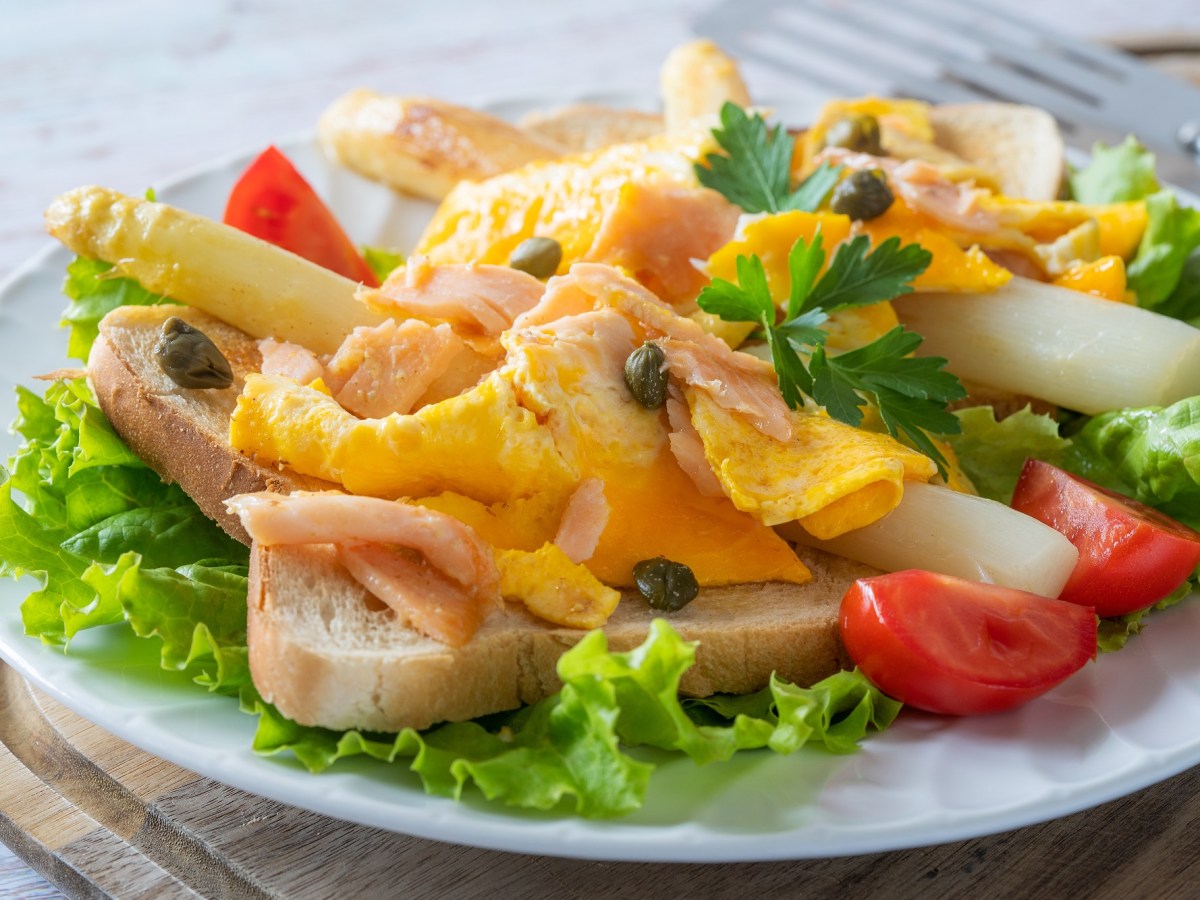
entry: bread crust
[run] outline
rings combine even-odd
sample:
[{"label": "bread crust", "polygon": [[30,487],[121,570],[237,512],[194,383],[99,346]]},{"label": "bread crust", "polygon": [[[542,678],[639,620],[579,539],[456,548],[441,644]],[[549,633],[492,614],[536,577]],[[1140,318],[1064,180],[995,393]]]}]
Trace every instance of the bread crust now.
[{"label": "bread crust", "polygon": [[[281,468],[264,466],[229,447],[228,425],[247,372],[257,371],[262,365],[256,342],[238,329],[200,311],[183,306],[122,306],[109,313],[102,321],[88,360],[88,375],[99,405],[119,435],[164,481],[178,483],[197,505],[232,537],[248,545],[252,542],[237,517],[226,512],[223,501],[235,494],[265,490],[286,493],[299,489],[314,490],[340,489],[337,485]],[[153,353],[164,320],[176,315],[210,337],[230,362],[235,377],[232,386],[219,390],[181,389],[161,370]]]}]

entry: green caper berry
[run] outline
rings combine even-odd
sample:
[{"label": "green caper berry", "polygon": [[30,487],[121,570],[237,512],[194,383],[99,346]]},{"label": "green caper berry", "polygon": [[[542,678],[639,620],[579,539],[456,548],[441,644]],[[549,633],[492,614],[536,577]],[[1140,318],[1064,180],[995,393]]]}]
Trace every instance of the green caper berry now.
[{"label": "green caper berry", "polygon": [[874,116],[854,114],[840,119],[833,123],[827,131],[824,140],[825,146],[841,147],[856,152],[860,152],[878,156],[884,155],[878,121]]},{"label": "green caper berry", "polygon": [[161,334],[154,352],[162,371],[179,387],[201,389],[220,389],[229,387],[233,380],[230,364],[218,348],[204,333],[188,324],[178,317],[172,316],[163,323]]},{"label": "green caper berry", "polygon": [[840,183],[834,191],[829,205],[833,212],[846,215],[855,220],[869,220],[877,217],[888,211],[894,200],[894,196],[887,183],[886,178],[880,170],[856,171]]},{"label": "green caper berry", "polygon": [[659,409],[667,399],[668,375],[664,370],[665,356],[661,348],[651,342],[646,342],[627,356],[624,368],[625,383],[635,400],[642,406],[648,409]]},{"label": "green caper berry", "polygon": [[511,254],[509,263],[510,267],[524,272],[536,278],[543,280],[547,279],[555,273],[562,259],[562,248],[555,239],[544,237],[532,237],[521,242]]},{"label": "green caper berry", "polygon": [[661,556],[639,562],[633,568],[634,581],[639,591],[651,607],[660,611],[673,612],[680,610],[698,595],[699,587],[693,572],[687,565],[669,560]]}]

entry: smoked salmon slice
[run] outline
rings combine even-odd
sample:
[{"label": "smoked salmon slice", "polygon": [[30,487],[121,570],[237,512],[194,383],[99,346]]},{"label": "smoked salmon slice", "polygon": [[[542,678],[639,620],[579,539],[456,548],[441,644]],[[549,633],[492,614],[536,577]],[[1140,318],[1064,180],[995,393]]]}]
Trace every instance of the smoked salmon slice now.
[{"label": "smoked salmon slice", "polygon": [[398,269],[377,289],[361,288],[357,295],[371,308],[386,315],[418,318],[435,324],[445,322],[457,331],[496,336],[511,327],[516,317],[536,305],[545,290],[543,283],[527,273],[505,266],[478,264],[432,265],[422,257],[413,257],[404,268]]}]

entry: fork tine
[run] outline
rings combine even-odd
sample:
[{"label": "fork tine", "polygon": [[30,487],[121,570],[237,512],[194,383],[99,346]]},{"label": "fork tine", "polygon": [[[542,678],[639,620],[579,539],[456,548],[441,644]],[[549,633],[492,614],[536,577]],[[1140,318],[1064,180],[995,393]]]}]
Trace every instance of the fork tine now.
[{"label": "fork tine", "polygon": [[[937,16],[945,28],[987,50],[989,57],[1000,63],[1017,62],[1040,76],[1045,76],[1061,85],[1070,93],[1094,97],[1108,88],[1109,84],[1122,84],[1135,74],[1146,74],[1144,70],[1114,51],[1097,48],[1095,54],[1085,45],[1065,41],[1033,25],[1010,16],[999,15],[994,19],[980,20],[980,4],[965,6],[956,0],[907,0],[909,6],[915,6]],[[980,28],[985,25],[988,29],[986,39],[980,39]],[[859,0],[867,4],[873,0]]]},{"label": "fork tine", "polygon": [[726,48],[744,61],[751,61],[819,85],[836,95],[846,96],[880,92],[886,87],[903,90],[907,95],[935,102],[966,102],[979,99],[978,92],[932,78],[933,69],[926,64],[924,74],[902,65],[890,65],[876,59],[869,67],[846,51],[854,49],[836,36],[823,35],[824,43],[812,44],[812,31],[803,32],[781,17],[774,17],[766,28],[730,34],[719,29],[709,30],[703,21],[697,24],[697,33],[720,37]]},{"label": "fork tine", "polygon": [[[810,0],[783,5],[773,0],[726,0],[699,17],[693,26],[696,33],[716,40],[742,61],[756,62],[772,70],[795,76],[844,96],[888,91],[932,102],[955,103],[989,99],[989,95],[972,86],[942,79],[939,68],[911,51],[892,44],[883,35],[861,34],[856,26],[848,27],[843,19],[823,8],[818,10]],[[871,41],[871,54],[862,54],[864,36]]]},{"label": "fork tine", "polygon": [[[966,87],[976,89],[978,95],[986,98],[1041,106],[1060,119],[1077,120],[1093,110],[1099,104],[1094,96],[1077,90],[1071,80],[1078,81],[1078,74],[1058,72],[1069,82],[1063,86],[1065,92],[1023,71],[1018,64],[1025,63],[1031,67],[1035,62],[1013,45],[1003,43],[993,36],[989,38],[989,46],[998,46],[1005,52],[1012,45],[1018,65],[1007,65],[991,51],[972,42],[969,46],[959,42],[952,50],[949,41],[940,45],[928,39],[919,26],[910,21],[895,21],[888,24],[897,30],[910,33],[913,40],[920,40],[920,54],[938,63],[948,76]],[[862,24],[878,24],[872,15],[895,13],[894,0],[885,3],[880,0],[862,0],[853,7],[835,11],[815,7],[810,10],[810,16],[832,16]],[[922,5],[920,0],[910,0],[910,5]]]},{"label": "fork tine", "polygon": [[[962,53],[964,39],[979,51],[979,57],[1007,67],[1023,68],[1054,83],[1070,94],[1090,104],[1095,104],[1097,94],[1107,89],[1109,81],[1124,82],[1125,74],[1106,70],[1100,72],[1092,65],[1059,56],[1057,52],[1047,53],[1040,34],[1027,29],[1006,35],[992,30],[985,41],[979,38],[978,22],[966,17],[956,17],[964,10],[955,3],[949,7],[941,0],[908,0],[908,5],[926,9],[941,18],[943,26],[955,36],[950,52],[955,49]],[[879,0],[859,0],[855,7],[875,7],[881,11],[896,11],[895,0],[884,3]],[[913,38],[921,41],[922,49],[927,52],[932,41],[928,32],[917,31]]]},{"label": "fork tine", "polygon": [[[772,22],[771,41],[790,47],[790,56],[795,56],[796,40],[807,40],[803,53],[806,57],[820,59],[821,72],[825,72],[831,66],[856,70],[856,74],[866,73],[867,78],[848,79],[856,83],[857,93],[880,92],[885,86],[895,93],[933,102],[969,102],[978,100],[986,95],[971,86],[937,78],[938,68],[917,56],[883,43],[872,43],[868,54],[863,54],[863,37],[856,30],[856,23],[837,12],[822,8],[818,11],[804,7],[804,18],[797,20],[797,16],[781,17]],[[797,10],[794,5],[788,11],[794,14]],[[814,35],[820,38],[819,42],[813,42]],[[853,61],[848,68],[847,60]]]},{"label": "fork tine", "polygon": [[993,0],[855,0],[723,0],[697,22],[697,31],[724,43],[735,55],[762,60],[767,67],[849,94],[883,90],[937,102],[966,102],[985,99],[1034,104],[1048,110],[1079,142],[1095,129],[1135,134],[1158,154],[1160,166],[1169,164],[1186,182],[1192,162],[1191,141],[1200,128],[1200,95],[1196,89],[1114,52],[1057,35],[998,8]]},{"label": "fork tine", "polygon": [[[999,29],[991,16],[994,6],[982,0],[966,6],[955,0],[902,0],[912,6],[921,7],[936,15],[953,31],[987,49],[990,63],[1024,72],[1036,80],[1045,81],[1097,109],[1123,101],[1144,103],[1148,92],[1152,92],[1155,102],[1167,101],[1184,109],[1196,106],[1197,96],[1194,88],[1169,77],[1118,51],[1075,41],[998,11]],[[979,37],[981,25],[988,27],[986,38]],[[982,12],[988,19],[979,18]]]},{"label": "fork tine", "polygon": [[1071,39],[1021,17],[1012,15],[1007,8],[988,0],[975,0],[969,5],[956,0],[928,0],[932,5],[936,5],[941,13],[958,21],[964,21],[964,17],[976,28],[1000,22],[1013,31],[1027,36],[1032,44],[1052,48],[1057,54],[1086,66],[1095,72],[1120,78],[1144,74],[1143,64],[1121,52],[1098,45]]}]

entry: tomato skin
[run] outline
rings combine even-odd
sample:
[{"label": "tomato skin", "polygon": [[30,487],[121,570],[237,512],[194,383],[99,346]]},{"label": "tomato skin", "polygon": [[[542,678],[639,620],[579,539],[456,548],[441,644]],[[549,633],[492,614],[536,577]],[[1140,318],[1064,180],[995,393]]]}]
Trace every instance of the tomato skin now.
[{"label": "tomato skin", "polygon": [[1092,609],[1021,591],[919,570],[907,570],[855,581],[843,597],[839,613],[842,641],[852,660],[879,689],[906,704],[935,713],[962,715],[998,712],[1016,707],[1056,686],[1096,656],[1097,623]]},{"label": "tomato skin", "polygon": [[1013,496],[1012,507],[1062,532],[1080,551],[1079,561],[1059,597],[1063,600],[1095,607],[1100,616],[1119,616],[1148,607],[1176,590],[1200,564],[1200,534],[1154,509],[1049,464],[1031,459],[1025,463]]},{"label": "tomato skin", "polygon": [[353,280],[376,288],[378,280],[326,205],[286,157],[271,145],[251,163],[239,178],[231,192],[223,216],[224,223],[282,248]]}]

